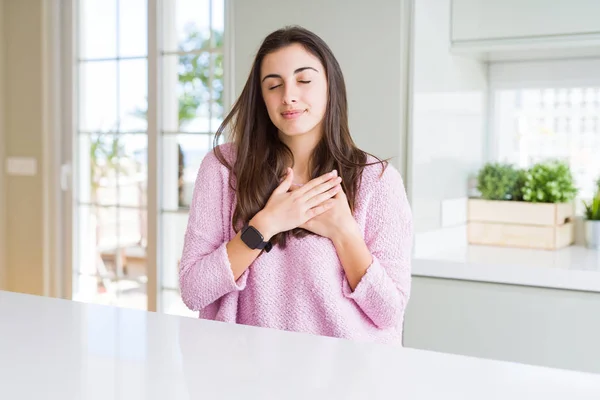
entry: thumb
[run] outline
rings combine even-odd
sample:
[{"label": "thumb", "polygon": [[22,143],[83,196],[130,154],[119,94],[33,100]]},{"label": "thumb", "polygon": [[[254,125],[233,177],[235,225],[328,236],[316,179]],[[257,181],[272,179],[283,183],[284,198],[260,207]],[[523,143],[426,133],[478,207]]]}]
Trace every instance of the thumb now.
[{"label": "thumb", "polygon": [[287,174],[285,178],[276,189],[275,192],[279,193],[280,194],[288,192],[290,188],[293,181],[293,171],[291,168],[287,168]]}]

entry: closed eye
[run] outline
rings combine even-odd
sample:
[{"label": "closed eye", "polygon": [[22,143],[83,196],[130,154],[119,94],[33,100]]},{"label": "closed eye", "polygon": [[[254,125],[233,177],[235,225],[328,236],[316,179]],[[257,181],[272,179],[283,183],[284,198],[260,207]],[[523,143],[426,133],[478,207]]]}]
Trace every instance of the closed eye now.
[{"label": "closed eye", "polygon": [[[269,89],[267,90],[273,90],[283,85],[281,84],[277,85],[267,88]],[[304,84],[308,84],[312,82],[308,80],[299,80],[301,81],[297,81]]]}]

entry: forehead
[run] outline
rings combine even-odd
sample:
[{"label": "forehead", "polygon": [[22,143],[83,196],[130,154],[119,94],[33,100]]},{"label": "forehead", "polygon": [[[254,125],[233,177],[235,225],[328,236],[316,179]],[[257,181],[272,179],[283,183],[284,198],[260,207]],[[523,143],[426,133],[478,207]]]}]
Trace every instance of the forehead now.
[{"label": "forehead", "polygon": [[270,74],[291,75],[296,69],[304,67],[313,67],[323,74],[323,67],[319,59],[311,53],[305,49],[302,45],[296,43],[280,49],[265,56],[262,62],[261,69],[261,77]]}]

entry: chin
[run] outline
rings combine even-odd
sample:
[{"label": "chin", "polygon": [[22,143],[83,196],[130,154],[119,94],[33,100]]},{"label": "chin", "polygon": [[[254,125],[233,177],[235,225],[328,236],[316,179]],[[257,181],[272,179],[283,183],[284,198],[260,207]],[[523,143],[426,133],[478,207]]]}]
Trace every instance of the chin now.
[{"label": "chin", "polygon": [[278,127],[280,132],[287,136],[299,136],[308,134],[315,131],[316,126],[291,126],[284,123]]},{"label": "chin", "polygon": [[310,132],[310,130],[296,129],[285,129],[287,130],[280,129],[280,133],[281,132],[286,136],[300,136],[306,134]]}]

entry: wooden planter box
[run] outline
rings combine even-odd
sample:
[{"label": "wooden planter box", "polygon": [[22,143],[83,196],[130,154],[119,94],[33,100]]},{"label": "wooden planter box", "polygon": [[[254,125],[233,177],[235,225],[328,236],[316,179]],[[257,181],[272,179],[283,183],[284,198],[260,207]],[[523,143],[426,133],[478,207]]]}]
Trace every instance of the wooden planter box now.
[{"label": "wooden planter box", "polygon": [[574,213],[574,205],[570,203],[535,203],[512,201],[495,201],[476,199],[468,199],[468,240],[470,244],[475,244],[552,250],[568,246],[574,242],[574,226],[572,220]]}]

